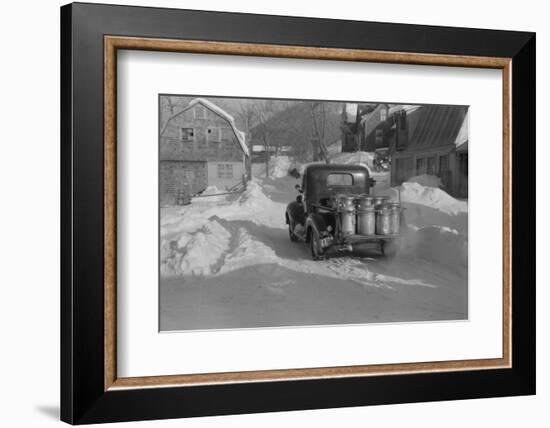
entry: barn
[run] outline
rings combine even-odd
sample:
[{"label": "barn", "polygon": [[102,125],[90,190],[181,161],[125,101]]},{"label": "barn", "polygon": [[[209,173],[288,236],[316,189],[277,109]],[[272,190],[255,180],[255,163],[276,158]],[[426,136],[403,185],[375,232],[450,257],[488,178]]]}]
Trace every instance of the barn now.
[{"label": "barn", "polygon": [[201,98],[195,98],[184,109],[171,116],[162,127],[160,134],[159,162],[160,198],[161,207],[179,204],[182,193],[194,195],[203,191],[209,186],[215,186],[222,191],[233,191],[242,186],[247,176],[247,167],[249,160],[249,152],[245,139],[245,134],[238,130],[232,116],[211,101]]}]

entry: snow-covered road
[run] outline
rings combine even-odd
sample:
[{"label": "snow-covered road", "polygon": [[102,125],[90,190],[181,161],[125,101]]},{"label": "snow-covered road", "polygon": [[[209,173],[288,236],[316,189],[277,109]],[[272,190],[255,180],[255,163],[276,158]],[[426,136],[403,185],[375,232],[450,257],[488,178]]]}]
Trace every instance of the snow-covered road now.
[{"label": "snow-covered road", "polygon": [[416,183],[408,183],[403,195],[414,194],[414,202],[407,203],[407,221],[410,225],[403,248],[396,258],[389,260],[380,257],[377,248],[355,257],[347,255],[322,261],[312,261],[306,245],[289,241],[284,218],[285,205],[294,198],[296,180],[287,176],[271,178],[255,178],[243,194],[197,198],[188,206],[161,209],[161,277],[160,298],[161,330],[173,330],[331,324],[400,321],[467,319],[467,204],[450,198],[447,194],[430,191]]}]

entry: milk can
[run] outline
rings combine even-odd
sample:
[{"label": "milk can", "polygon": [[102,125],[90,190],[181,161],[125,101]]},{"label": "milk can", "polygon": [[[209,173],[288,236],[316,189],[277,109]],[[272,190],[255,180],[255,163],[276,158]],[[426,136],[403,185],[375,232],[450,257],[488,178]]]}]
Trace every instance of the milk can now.
[{"label": "milk can", "polygon": [[341,222],[341,231],[343,235],[347,235],[354,234],[356,229],[355,224],[356,224],[355,209],[355,200],[354,196],[338,196],[338,207],[340,212]]},{"label": "milk can", "polygon": [[390,233],[393,234],[398,234],[400,230],[401,210],[400,204],[397,202],[393,202],[389,204],[390,210]]},{"label": "milk can", "polygon": [[373,199],[373,205],[375,206],[384,204],[387,202],[388,198],[387,196],[374,196]]},{"label": "milk can", "polygon": [[373,198],[369,196],[362,196],[357,199],[357,233],[363,235],[375,235],[375,212],[373,204]]},{"label": "milk can", "polygon": [[389,235],[391,231],[391,209],[388,205],[384,204],[376,205],[376,234],[381,235]]}]

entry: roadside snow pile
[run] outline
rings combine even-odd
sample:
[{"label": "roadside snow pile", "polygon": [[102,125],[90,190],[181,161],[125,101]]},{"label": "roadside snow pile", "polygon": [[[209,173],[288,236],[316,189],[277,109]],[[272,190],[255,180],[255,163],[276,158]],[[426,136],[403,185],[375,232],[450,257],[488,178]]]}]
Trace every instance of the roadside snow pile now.
[{"label": "roadside snow pile", "polygon": [[424,174],[423,175],[415,176],[407,180],[408,183],[415,183],[428,187],[434,187],[438,188],[442,186],[442,183],[440,178],[436,176]]},{"label": "roadside snow pile", "polygon": [[[195,275],[207,275],[211,273],[216,264],[220,262],[223,255],[229,248],[229,242],[231,235],[227,230],[216,221],[212,221],[206,224],[202,230],[196,233],[189,239],[184,242],[183,248],[179,248],[185,255],[181,262],[180,268],[182,272],[186,272]],[[178,242],[178,247],[181,241],[181,238]]]},{"label": "roadside snow pile", "polygon": [[193,233],[182,232],[178,240],[163,240],[161,246],[161,275],[167,276],[187,274],[194,275],[209,275],[216,271],[223,261],[223,255],[228,251],[231,235],[217,220],[211,220],[198,231]]},{"label": "roadside snow pile", "polygon": [[212,186],[208,186],[201,194],[203,196],[214,195],[218,194],[226,192],[224,191],[226,190],[221,190],[216,187],[215,185],[210,185]]},{"label": "roadside snow pile", "polygon": [[[162,276],[187,275],[208,275],[218,271],[223,261],[223,256],[230,250],[231,232],[222,225],[224,221],[235,221],[250,222],[258,226],[274,229],[286,229],[284,218],[286,204],[275,202],[265,195],[258,181],[253,180],[248,183],[247,189],[237,196],[231,195],[203,198],[194,198],[192,204],[185,207],[167,208],[162,210],[160,231],[161,239],[161,272]],[[256,252],[251,255],[260,254]]]},{"label": "roadside snow pile", "polygon": [[275,202],[265,195],[258,181],[253,180],[248,183],[247,189],[240,197],[237,204],[228,205],[219,213],[215,213],[222,218],[228,220],[246,220],[254,222],[255,224],[262,225],[274,228],[281,228],[286,229],[284,222],[284,213],[286,209],[286,204]]},{"label": "roadside snow pile", "polygon": [[457,200],[448,194],[443,190],[436,187],[430,187],[414,182],[406,182],[401,185],[400,190],[401,201],[404,202],[418,204],[430,207],[441,211],[447,214],[456,215],[462,213],[467,213],[468,209],[468,205],[466,201]]},{"label": "roadside snow pile", "polygon": [[278,156],[270,158],[270,177],[279,178],[287,176],[292,163],[292,160],[287,156]]},{"label": "roadside snow pile", "polygon": [[372,168],[374,157],[374,152],[368,152],[360,151],[358,152],[341,152],[331,156],[330,158],[330,162],[336,164],[361,164],[366,165],[369,169]]}]

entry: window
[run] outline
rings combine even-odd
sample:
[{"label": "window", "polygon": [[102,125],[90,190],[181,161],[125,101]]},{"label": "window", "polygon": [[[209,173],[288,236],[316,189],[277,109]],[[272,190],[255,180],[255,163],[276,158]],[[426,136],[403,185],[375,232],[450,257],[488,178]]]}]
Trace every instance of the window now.
[{"label": "window", "polygon": [[385,121],[387,118],[387,110],[384,108],[383,107],[380,111],[380,121]]},{"label": "window", "polygon": [[206,136],[208,141],[218,142],[221,141],[221,128],[209,127],[208,126]]},{"label": "window", "polygon": [[452,189],[452,177],[450,169],[449,158],[449,154],[445,155],[441,155],[439,158],[439,176],[445,189]]},{"label": "window", "polygon": [[333,186],[349,186],[353,185],[353,177],[351,174],[343,173],[336,173],[334,174],[329,174],[327,177],[327,185],[328,187]]},{"label": "window", "polygon": [[231,164],[219,164],[217,165],[218,177],[220,179],[232,179],[233,177],[233,165]]},{"label": "window", "polygon": [[180,128],[180,139],[183,141],[190,141],[194,140],[194,129],[192,128]]},{"label": "window", "polygon": [[442,174],[446,173],[449,169],[449,156],[448,154],[446,155],[441,155],[439,159],[439,168],[440,174]]},{"label": "window", "polygon": [[197,119],[205,119],[206,115],[205,110],[206,109],[202,106],[199,105],[194,108],[194,118]]},{"label": "window", "polygon": [[426,173],[426,158],[417,158],[416,163],[416,173],[417,175],[421,175]]},{"label": "window", "polygon": [[436,171],[436,160],[435,156],[433,156],[427,158],[426,174],[431,175],[435,175]]}]

